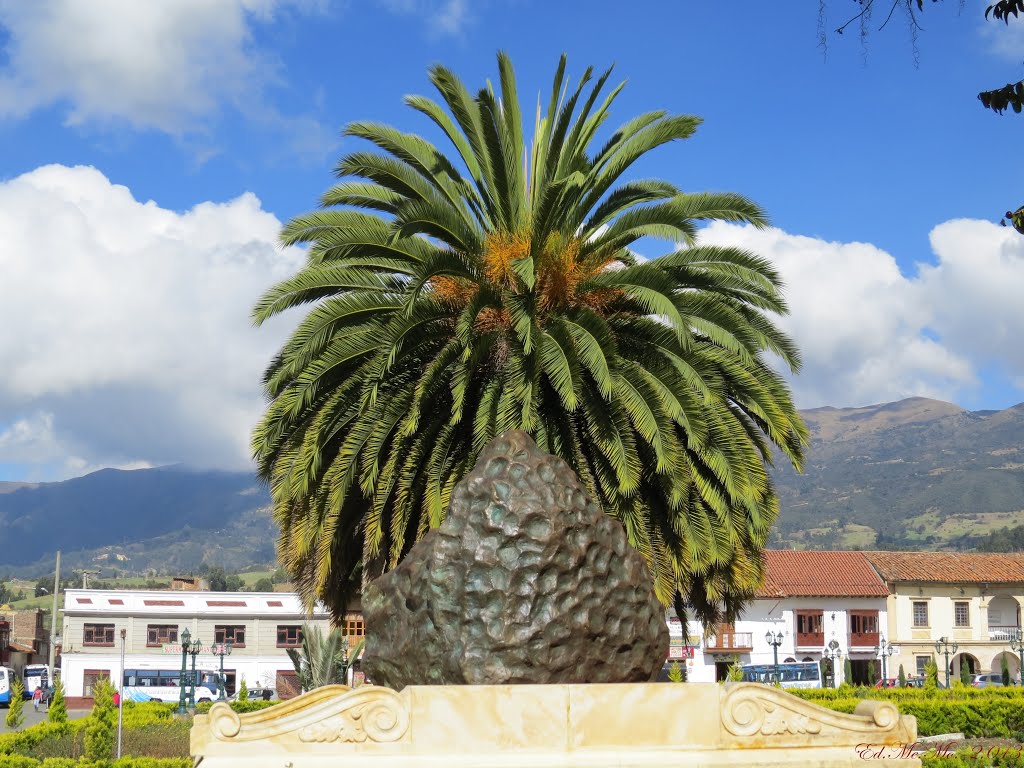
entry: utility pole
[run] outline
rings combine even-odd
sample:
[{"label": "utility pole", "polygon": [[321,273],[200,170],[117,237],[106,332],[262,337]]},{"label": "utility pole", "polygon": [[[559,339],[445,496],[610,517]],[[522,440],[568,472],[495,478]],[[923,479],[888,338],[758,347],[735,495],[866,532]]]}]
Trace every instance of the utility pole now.
[{"label": "utility pole", "polygon": [[58,596],[60,581],[60,564],[61,554],[58,550],[56,561],[56,567],[52,606],[49,646],[48,666],[49,684],[54,684],[55,640],[57,636],[56,630],[57,624],[58,602]]}]

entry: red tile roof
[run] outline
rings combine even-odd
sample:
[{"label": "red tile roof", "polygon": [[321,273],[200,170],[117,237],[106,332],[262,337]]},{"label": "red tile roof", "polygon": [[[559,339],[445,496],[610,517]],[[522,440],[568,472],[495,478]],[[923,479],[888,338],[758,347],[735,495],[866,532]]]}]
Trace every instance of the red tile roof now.
[{"label": "red tile roof", "polygon": [[980,583],[1024,583],[1024,554],[997,554],[930,552],[886,552],[863,553],[886,582]]},{"label": "red tile roof", "polygon": [[768,550],[764,552],[766,564],[766,576],[764,585],[757,591],[757,597],[764,598],[799,597],[884,597],[889,594],[886,586],[873,569],[861,551],[816,551]]}]

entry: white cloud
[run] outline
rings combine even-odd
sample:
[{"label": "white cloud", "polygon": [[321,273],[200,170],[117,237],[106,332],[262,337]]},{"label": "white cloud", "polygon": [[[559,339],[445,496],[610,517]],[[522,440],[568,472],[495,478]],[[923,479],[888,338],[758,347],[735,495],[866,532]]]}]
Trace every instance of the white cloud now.
[{"label": "white cloud", "polygon": [[280,82],[279,66],[271,56],[253,45],[252,23],[269,21],[291,8],[307,12],[326,9],[324,0],[45,0],[0,0],[0,24],[9,34],[5,52],[7,63],[0,72],[0,117],[18,118],[54,104],[67,108],[66,122],[73,125],[125,122],[135,128],[160,130],[177,136],[205,130],[225,105],[285,131],[309,132],[308,118],[286,118],[266,103],[263,91],[268,84]]},{"label": "white cloud", "polygon": [[6,329],[0,343],[0,462],[132,466],[178,462],[236,468],[249,466],[248,436],[261,410],[260,375],[287,332],[287,323],[277,322],[256,331],[248,319],[255,300],[272,283],[294,272],[302,262],[301,250],[276,247],[280,223],[251,193],[225,203],[204,202],[181,214],[135,200],[127,188],[113,184],[95,168],[47,166],[0,184],[0,275],[0,325]]},{"label": "white cloud", "polygon": [[426,19],[431,32],[439,36],[459,36],[471,19],[467,0],[377,0],[390,12],[408,15],[415,14]]},{"label": "white cloud", "polygon": [[1012,230],[981,221],[958,220],[936,226],[930,237],[936,263],[918,265],[916,275],[903,275],[892,256],[870,244],[828,242],[772,229],[762,231],[718,222],[705,229],[701,242],[743,247],[773,260],[783,277],[791,314],[778,322],[795,339],[804,357],[803,372],[793,380],[794,394],[800,407],[865,405],[919,395],[955,401],[978,385],[980,371],[996,363],[1007,368],[1010,378],[1024,378],[1024,346],[1012,343],[1024,324],[1024,304],[1017,295],[1024,282],[1024,239]]}]

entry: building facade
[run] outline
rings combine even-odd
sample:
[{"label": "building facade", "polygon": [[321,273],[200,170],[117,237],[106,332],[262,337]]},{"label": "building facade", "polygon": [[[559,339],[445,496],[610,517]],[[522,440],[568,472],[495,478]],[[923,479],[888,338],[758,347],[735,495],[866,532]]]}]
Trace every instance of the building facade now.
[{"label": "building facade", "polygon": [[[724,679],[731,664],[774,664],[777,656],[779,662],[822,662],[830,642],[837,642],[841,658],[836,666],[837,684],[844,681],[844,662],[849,659],[852,683],[873,684],[882,673],[876,650],[887,622],[887,587],[861,552],[770,550],[766,552],[766,579],[753,600],[734,623],[710,628],[706,631],[698,625],[690,625],[690,635],[699,637],[699,644],[685,653],[693,658],[687,665],[688,679],[697,682],[711,682]],[[777,649],[768,640],[769,633],[782,640]]]},{"label": "building facade", "polygon": [[[128,671],[180,670],[182,658],[180,637],[187,627],[193,642],[200,641],[201,652],[196,658],[196,670],[220,671],[221,659],[215,653],[219,646],[231,641],[233,650],[222,660],[229,694],[233,692],[243,678],[250,687],[275,687],[282,699],[299,694],[294,668],[286,650],[301,647],[302,625],[308,622],[326,632],[330,626],[327,611],[320,607],[309,617],[296,594],[285,593],[182,591],[87,590],[71,589],[66,592],[63,615],[61,675],[68,697],[91,697],[92,687],[101,677],[116,683]],[[364,634],[361,614],[357,609],[348,616],[342,630],[357,639]],[[125,661],[121,665],[122,641]]]},{"label": "building facade", "polygon": [[926,662],[934,658],[940,670],[940,680],[944,682],[945,655],[937,651],[936,642],[945,637],[950,648],[956,643],[956,650],[949,654],[950,679],[959,677],[961,665],[966,665],[971,673],[1001,673],[1004,657],[1012,678],[1019,681],[1021,668],[1019,650],[1014,648],[1021,634],[1021,607],[1024,602],[1024,555],[1002,554],[919,552],[871,552],[866,555],[888,588],[888,629],[891,641],[898,649],[892,663],[903,665],[907,675],[923,675]]}]

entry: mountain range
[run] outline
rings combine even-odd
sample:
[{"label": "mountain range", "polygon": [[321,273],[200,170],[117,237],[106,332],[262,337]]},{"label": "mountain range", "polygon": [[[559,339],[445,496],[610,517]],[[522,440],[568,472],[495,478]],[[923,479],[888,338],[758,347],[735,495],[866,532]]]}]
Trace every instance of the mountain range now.
[{"label": "mountain range", "polygon": [[[922,398],[859,408],[823,408],[801,411],[812,436],[802,474],[780,463],[773,471],[782,509],[770,546],[786,548],[971,548],[1005,528],[1024,524],[1024,404],[999,411],[968,411],[949,403]],[[34,576],[52,572],[54,553],[60,548],[66,567],[100,569],[104,575],[189,572],[205,562],[232,570],[274,564],[277,531],[269,510],[269,493],[250,473],[203,471],[178,466],[128,471],[108,469],[59,483],[0,483],[0,543],[0,574]]]}]

